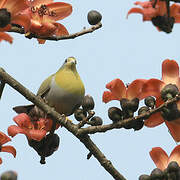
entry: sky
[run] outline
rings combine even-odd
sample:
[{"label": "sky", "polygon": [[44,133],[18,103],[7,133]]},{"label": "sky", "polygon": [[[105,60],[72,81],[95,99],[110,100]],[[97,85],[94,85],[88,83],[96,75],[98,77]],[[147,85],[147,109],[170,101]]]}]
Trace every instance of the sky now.
[{"label": "sky", "polygon": [[[57,71],[67,57],[73,56],[78,60],[77,69],[85,86],[86,92],[94,97],[96,114],[102,118],[104,124],[112,123],[108,118],[107,112],[109,107],[115,106],[119,107],[119,101],[114,101],[106,104],[102,102],[102,95],[107,83],[116,78],[120,78],[125,83],[129,83],[136,79],[141,78],[149,79],[152,78],[161,78],[161,68],[163,60],[168,59],[174,59],[180,64],[179,36],[180,28],[180,24],[175,24],[172,33],[168,34],[162,32],[158,32],[151,22],[142,22],[142,16],[138,14],[131,14],[127,20],[126,15],[129,9],[133,7],[134,0],[110,1],[100,1],[94,0],[88,1],[76,0],[78,1],[67,0],[63,2],[70,3],[73,7],[73,14],[60,22],[72,33],[78,32],[85,27],[90,27],[87,21],[87,13],[91,10],[98,10],[102,15],[102,28],[90,34],[85,35],[72,40],[57,41],[48,41],[43,45],[38,44],[36,39],[27,39],[22,35],[11,33],[15,40],[12,45],[6,42],[1,42],[0,47],[0,53],[1,57],[0,66],[4,68],[7,72],[31,91],[36,93],[42,81],[51,74]],[[13,138],[9,145],[13,145],[17,151],[17,157],[14,159],[11,154],[5,153],[0,153],[3,163],[0,167],[0,173],[9,170],[15,170],[18,174],[18,180],[27,180],[38,179],[49,180],[53,178],[62,180],[69,179],[87,180],[96,179],[100,179],[111,180],[112,178],[97,161],[93,156],[89,161],[86,158],[88,151],[81,142],[64,128],[59,128],[56,132],[60,137],[60,147],[54,154],[46,159],[46,164],[42,166],[39,162],[39,157],[35,151],[28,146],[25,136],[20,134]],[[163,124],[155,128],[144,128],[139,131],[120,129],[91,135],[92,139],[105,155],[113,164],[120,173],[128,180],[135,180],[142,174],[150,174],[155,166],[149,155],[149,151],[154,147],[162,147],[169,155],[176,145],[176,144],[168,132],[167,127]],[[7,127],[11,125],[15,124],[12,119],[16,114],[11,107],[30,103],[20,94],[6,84],[0,104],[1,120],[0,131],[7,133]],[[75,124],[77,122],[72,115],[70,118]]]}]

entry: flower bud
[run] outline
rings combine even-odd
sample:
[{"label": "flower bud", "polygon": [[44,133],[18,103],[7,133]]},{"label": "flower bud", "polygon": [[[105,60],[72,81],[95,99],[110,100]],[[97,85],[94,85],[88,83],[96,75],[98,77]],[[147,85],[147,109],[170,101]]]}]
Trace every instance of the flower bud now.
[{"label": "flower bud", "polygon": [[103,123],[102,119],[98,116],[93,116],[95,117],[91,118],[91,120],[87,123],[93,126],[96,126],[104,124]]},{"label": "flower bud", "polygon": [[133,124],[133,129],[136,131],[142,129],[144,125],[144,121],[142,120],[135,120],[135,122]]},{"label": "flower bud", "polygon": [[90,25],[94,25],[98,24],[101,20],[102,19],[102,15],[97,11],[96,10],[93,10],[89,11],[89,12],[87,16],[88,21]]},{"label": "flower bud", "polygon": [[74,116],[77,121],[82,121],[84,117],[88,116],[87,115],[87,112],[82,109],[77,109],[76,111],[75,109]]},{"label": "flower bud", "polygon": [[120,100],[120,104],[123,111],[128,111],[129,110],[133,112],[134,112],[138,109],[139,103],[139,99],[137,98],[135,98],[131,100],[129,100],[125,98],[124,98]]},{"label": "flower bud", "polygon": [[162,170],[158,169],[160,168],[156,168],[152,171],[150,177],[151,175],[151,180],[155,180],[160,179],[158,180],[163,180],[164,175]]},{"label": "flower bud", "polygon": [[119,108],[115,107],[112,107],[108,109],[108,117],[114,122],[118,122],[116,121],[122,120],[122,112]]},{"label": "flower bud", "polygon": [[155,105],[156,100],[155,99],[153,96],[149,96],[145,98],[144,102],[146,106],[153,108]]},{"label": "flower bud", "polygon": [[169,84],[165,86],[161,91],[161,96],[164,101],[168,101],[166,100],[171,99],[173,98],[177,95],[179,91],[176,85],[172,84]]},{"label": "flower bud", "polygon": [[177,162],[175,161],[173,161],[169,163],[167,169],[168,172],[176,172],[180,170],[180,168]]},{"label": "flower bud", "polygon": [[151,180],[150,176],[148,175],[141,175],[139,178],[139,180]]},{"label": "flower bud", "polygon": [[17,180],[17,173],[13,171],[7,171],[3,173],[2,174],[0,178],[2,180]]},{"label": "flower bud", "polygon": [[7,11],[7,9],[3,8],[1,9],[0,10],[0,28],[3,28],[8,25],[11,21],[11,16],[10,12]]},{"label": "flower bud", "polygon": [[88,95],[87,95],[83,98],[82,105],[84,111],[93,110],[95,105],[94,101],[92,96]]}]

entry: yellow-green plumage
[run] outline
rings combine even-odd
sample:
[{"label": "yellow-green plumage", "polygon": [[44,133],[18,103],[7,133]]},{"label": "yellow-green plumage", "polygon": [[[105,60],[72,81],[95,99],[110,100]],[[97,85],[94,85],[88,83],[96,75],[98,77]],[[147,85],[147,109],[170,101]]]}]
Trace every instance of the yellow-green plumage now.
[{"label": "yellow-green plumage", "polygon": [[76,69],[76,62],[75,58],[71,57],[70,56],[65,62],[61,68],[54,74],[47,78],[41,85],[39,89],[37,94],[45,98],[50,106],[54,107],[56,111],[60,113],[60,114],[71,115],[74,111],[74,110],[80,106],[85,93],[85,91],[84,86]]}]

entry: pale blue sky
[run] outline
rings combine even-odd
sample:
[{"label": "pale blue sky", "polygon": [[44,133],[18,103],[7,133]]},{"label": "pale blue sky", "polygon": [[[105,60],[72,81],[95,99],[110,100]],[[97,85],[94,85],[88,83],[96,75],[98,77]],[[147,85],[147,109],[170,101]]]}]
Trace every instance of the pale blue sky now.
[{"label": "pale blue sky", "polygon": [[[70,33],[74,33],[81,30],[84,26],[89,27],[86,17],[88,12],[93,9],[101,12],[103,18],[102,21],[103,27],[91,34],[85,35],[72,40],[66,40],[57,42],[47,41],[45,45],[39,45],[35,39],[29,40],[20,35],[12,33],[14,39],[13,46],[3,41],[0,45],[1,60],[0,65],[10,74],[25,86],[35,93],[36,93],[41,82],[48,76],[56,71],[62,64],[67,57],[72,56],[76,57],[78,62],[77,67],[79,73],[86,87],[86,94],[91,94],[94,98],[96,104],[95,108],[96,114],[101,116],[106,124],[111,122],[107,116],[107,111],[110,106],[119,106],[119,102],[115,101],[107,104],[102,103],[102,94],[105,89],[105,84],[116,78],[122,79],[126,84],[138,78],[161,78],[161,62],[167,58],[174,59],[179,63],[180,61],[179,39],[180,25],[175,25],[172,34],[166,34],[163,32],[158,32],[151,22],[142,22],[142,16],[137,14],[130,15],[128,20],[125,18],[127,13],[135,1],[130,0],[116,1],[99,1],[95,0],[87,1],[78,0],[76,1],[68,0],[64,2],[72,3],[73,11],[72,15],[60,22],[66,26]],[[15,160],[10,154],[4,153],[0,153],[3,163],[0,168],[0,173],[9,170],[15,170],[19,176],[19,180],[27,180],[38,179],[49,180],[53,178],[62,180],[69,179],[87,180],[98,179],[110,180],[112,178],[100,165],[93,156],[90,160],[86,160],[86,156],[88,152],[84,145],[64,128],[60,128],[57,132],[61,138],[60,149],[47,159],[47,164],[42,166],[39,162],[39,157],[35,151],[27,145],[27,141],[24,135],[17,135],[9,145],[14,145],[17,151],[17,156]],[[155,168],[153,161],[149,158],[149,152],[152,147],[160,146],[169,154],[176,145],[163,124],[155,128],[151,129],[145,127],[140,131],[127,130],[123,129],[110,131],[106,133],[93,135],[91,137],[106,156],[123,175],[129,180],[136,180],[142,173],[150,174],[151,170]],[[6,86],[0,105],[1,113],[1,131],[6,132],[8,126],[14,124],[12,118],[16,115],[12,110],[13,106],[30,103],[25,98],[8,86]],[[72,117],[73,122],[77,122]]]}]

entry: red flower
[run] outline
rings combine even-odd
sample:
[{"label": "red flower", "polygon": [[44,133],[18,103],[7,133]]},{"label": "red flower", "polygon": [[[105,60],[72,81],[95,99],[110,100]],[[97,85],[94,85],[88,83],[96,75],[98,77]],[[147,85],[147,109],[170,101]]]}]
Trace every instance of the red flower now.
[{"label": "red flower", "polygon": [[[169,84],[176,85],[179,91],[180,89],[180,82],[179,71],[179,67],[176,61],[167,59],[168,60],[164,60],[162,64],[162,80],[155,79],[151,79],[147,81],[144,85],[143,90],[142,88],[142,93],[144,97],[151,96],[155,96],[156,98],[156,107],[157,107],[163,103],[163,101],[161,97],[161,91],[165,86]],[[150,118],[145,121],[145,125],[148,127],[154,127],[159,125],[164,122],[165,122],[171,134],[175,141],[179,142],[180,140],[180,118],[174,119],[176,120],[170,121],[164,120],[164,118],[162,117],[160,112],[153,114]],[[178,101],[177,104],[178,109],[180,110],[180,101]]]},{"label": "red flower", "polygon": [[155,164],[156,164],[157,168],[161,169],[162,171],[165,170],[170,162],[175,161],[177,162],[180,167],[180,145],[179,145],[175,147],[171,153],[169,157],[168,156],[167,154],[162,148],[158,147],[152,148],[151,152],[150,150],[150,155]]},{"label": "red flower", "polygon": [[[12,125],[8,127],[8,132],[9,136],[14,137],[17,133],[25,134],[28,139],[31,140],[31,139],[39,141],[44,137],[46,136],[46,133],[50,131],[52,126],[52,120],[50,119],[41,118],[37,121],[31,122],[31,121],[30,117],[26,114],[25,113],[21,113],[13,118],[13,119],[17,125]],[[57,124],[56,129],[60,126],[58,125]]]},{"label": "red flower", "polygon": [[22,14],[22,11],[28,8],[28,5],[26,0],[0,0],[0,10],[3,15],[3,17],[0,17],[1,18],[6,18],[2,20],[8,23],[2,24],[1,23],[0,30],[1,31],[7,31],[11,29],[11,25],[9,24],[17,24],[24,27],[26,31],[27,30],[28,30],[30,26],[30,20],[28,16],[24,14]]},{"label": "red flower", "polygon": [[[3,146],[4,144],[12,140],[5,134],[1,132],[0,133],[0,152],[6,152],[11,153],[15,158],[16,156],[16,151],[14,147],[10,146]],[[0,164],[2,164],[2,160],[0,157]]]},{"label": "red flower", "polygon": [[147,80],[143,79],[139,79],[135,80],[130,84],[126,87],[123,82],[119,79],[115,79],[106,85],[106,88],[110,90],[111,91],[105,91],[103,94],[103,102],[107,103],[108,102],[112,100],[121,100],[123,98],[127,98],[125,99],[131,100],[135,98],[143,99],[142,98],[142,92],[141,92],[143,85]]},{"label": "red flower", "polygon": [[13,40],[13,39],[9,34],[2,32],[0,32],[0,42],[3,40],[7,41],[12,44]]},{"label": "red flower", "polygon": [[[39,36],[46,37],[55,35],[58,36],[67,35],[69,34],[66,28],[61,24],[56,22],[57,21],[63,19],[68,16],[72,13],[72,6],[69,4],[62,2],[53,2],[53,0],[47,0],[43,1],[39,0],[33,0],[35,1],[30,1],[29,4],[30,8],[24,12],[24,13],[29,15],[31,18],[31,25],[30,32],[35,34]],[[45,44],[45,40],[39,39],[38,38],[39,43],[43,44],[44,42]]]},{"label": "red flower", "polygon": [[143,21],[152,21],[152,23],[156,26],[159,31],[163,31],[168,33],[171,32],[173,27],[174,23],[180,23],[180,5],[175,3],[171,5],[169,9],[170,11],[169,18],[167,12],[166,1],[157,0],[155,7],[153,7],[155,0],[151,0],[153,1],[138,2],[140,1],[135,2],[135,5],[139,5],[143,8],[133,8],[129,10],[127,16],[132,13],[138,13],[143,15]]}]

